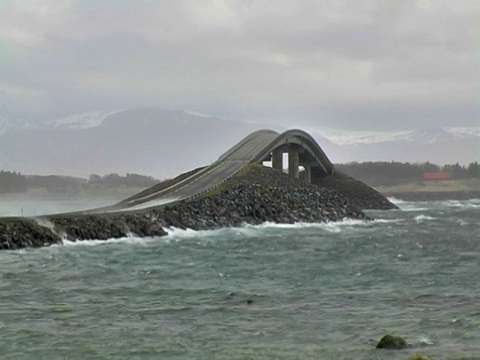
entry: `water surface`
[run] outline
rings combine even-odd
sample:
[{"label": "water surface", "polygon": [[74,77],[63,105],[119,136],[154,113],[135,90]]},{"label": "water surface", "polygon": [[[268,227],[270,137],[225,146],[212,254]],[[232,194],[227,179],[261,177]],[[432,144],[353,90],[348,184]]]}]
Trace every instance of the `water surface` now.
[{"label": "water surface", "polygon": [[[413,203],[397,202],[402,210],[370,212],[376,222],[346,221],[341,223],[281,225],[265,224],[261,226],[196,232],[171,229],[168,237],[146,239],[128,238],[104,242],[92,241],[40,249],[0,252],[0,351],[3,359],[405,359],[416,353],[428,354],[436,359],[480,358],[480,248],[480,200]],[[404,336],[413,347],[400,351],[375,350],[375,343],[387,333]]]}]

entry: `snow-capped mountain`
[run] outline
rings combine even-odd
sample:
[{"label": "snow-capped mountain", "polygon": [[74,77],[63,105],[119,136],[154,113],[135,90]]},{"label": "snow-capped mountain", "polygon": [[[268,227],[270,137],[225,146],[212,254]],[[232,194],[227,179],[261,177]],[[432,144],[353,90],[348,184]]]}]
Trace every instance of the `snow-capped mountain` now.
[{"label": "snow-capped mountain", "polygon": [[75,130],[86,129],[94,127],[100,126],[104,119],[109,116],[119,111],[117,111],[106,113],[96,111],[79,114],[75,114],[69,115],[65,117],[58,118],[48,121],[44,126],[54,128],[61,129],[68,129]]},{"label": "snow-capped mountain", "polygon": [[480,128],[426,128],[415,131],[393,132],[368,132],[364,131],[358,132],[322,129],[312,131],[313,134],[320,133],[335,144],[339,146],[334,157],[334,162],[391,161],[410,162],[414,163],[427,161],[438,164],[457,163],[465,164],[480,160]]},{"label": "snow-capped mountain", "polygon": [[[105,112],[95,111],[84,113],[77,114],[73,114],[63,117],[50,120],[46,122],[45,127],[60,129],[65,129],[78,130],[91,128],[100,126],[106,118],[108,118],[117,113],[120,113],[127,110],[122,109],[109,112]],[[216,118],[212,115],[206,114],[195,111],[189,110],[179,110],[185,113],[194,117],[203,118]],[[138,121],[142,121],[139,118]]]},{"label": "snow-capped mountain", "polygon": [[86,177],[90,174],[127,173],[147,174],[159,178],[170,177],[199,166],[208,165],[245,136],[254,131],[267,127],[262,124],[252,124],[223,120],[216,117],[207,117],[178,110],[173,111],[154,108],[140,108],[120,111],[104,116],[100,113],[90,113],[84,116],[77,115],[52,121],[40,128],[0,135],[0,169],[19,171],[25,174],[54,174]]},{"label": "snow-capped mountain", "polygon": [[184,112],[190,115],[206,118],[213,118],[214,116],[212,115],[203,113],[196,111],[185,109],[183,109]]},{"label": "snow-capped mountain", "polygon": [[117,112],[117,111],[106,113],[95,111],[86,113],[74,114],[59,118],[57,118],[45,122],[39,121],[34,124],[25,120],[12,117],[11,115],[5,114],[0,115],[0,135],[13,132],[14,131],[19,131],[35,129],[64,129],[77,130],[100,126],[105,118]]},{"label": "snow-capped mountain", "polygon": [[320,134],[334,143],[340,145],[379,144],[377,143],[395,142],[414,143],[431,144],[465,139],[480,138],[480,127],[460,127],[456,128],[426,128],[415,131],[352,131],[323,128],[317,129],[306,129],[311,133],[316,134]]},{"label": "snow-capped mountain", "polygon": [[410,133],[409,131],[384,132],[378,131],[352,131],[340,129],[317,128],[305,128],[306,131],[312,134],[320,134],[332,142],[338,145],[369,144],[395,140]]},{"label": "snow-capped mountain", "polygon": [[427,144],[446,143],[458,140],[467,139],[476,137],[477,136],[472,134],[458,133],[460,132],[454,133],[442,128],[425,128],[415,131],[413,131],[398,137],[395,141],[400,142],[412,143]]},{"label": "snow-capped mountain", "polygon": [[[21,172],[25,174],[59,174],[85,177],[93,173],[99,174],[132,172],[154,176],[158,178],[169,177],[216,160],[222,153],[253,131],[268,128],[281,132],[286,131],[285,127],[224,120],[217,117],[184,110],[165,110],[154,108],[138,108],[107,113],[95,112],[73,115],[53,120],[37,126],[5,116],[0,116],[0,169]],[[303,128],[315,138],[332,162],[337,163],[372,161],[430,162],[442,165],[456,163],[467,164],[474,161],[480,161],[480,128],[432,128],[415,131],[391,132],[344,131],[340,130]]]}]

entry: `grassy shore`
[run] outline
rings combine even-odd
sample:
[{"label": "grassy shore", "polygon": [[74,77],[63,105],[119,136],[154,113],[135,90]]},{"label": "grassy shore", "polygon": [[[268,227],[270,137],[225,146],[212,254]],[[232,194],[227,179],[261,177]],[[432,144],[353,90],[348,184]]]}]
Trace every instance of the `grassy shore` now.
[{"label": "grassy shore", "polygon": [[374,188],[385,195],[405,200],[415,201],[432,200],[460,200],[476,198],[480,198],[480,179],[464,179],[460,180],[447,180],[425,181],[387,186],[378,186]]},{"label": "grassy shore", "polygon": [[424,181],[387,186],[385,185],[376,187],[376,190],[384,193],[407,192],[461,192],[480,191],[480,179],[464,179],[460,180],[446,180]]}]

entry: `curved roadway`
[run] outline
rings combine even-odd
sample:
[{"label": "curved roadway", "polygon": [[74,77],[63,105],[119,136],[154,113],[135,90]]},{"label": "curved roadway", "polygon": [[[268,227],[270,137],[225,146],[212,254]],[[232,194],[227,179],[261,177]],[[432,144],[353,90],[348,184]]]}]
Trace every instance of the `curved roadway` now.
[{"label": "curved roadway", "polygon": [[308,134],[300,130],[290,130],[280,134],[270,130],[259,130],[249,135],[229,150],[219,157],[217,161],[187,178],[165,189],[145,195],[144,191],[112,206],[89,210],[82,213],[90,213],[121,212],[147,209],[176,203],[180,201],[190,199],[203,194],[213,189],[234,175],[250,163],[260,162],[269,157],[272,151],[280,147],[291,144],[299,145],[308,152],[310,157],[314,159],[325,175],[333,172],[333,166],[314,139]]}]

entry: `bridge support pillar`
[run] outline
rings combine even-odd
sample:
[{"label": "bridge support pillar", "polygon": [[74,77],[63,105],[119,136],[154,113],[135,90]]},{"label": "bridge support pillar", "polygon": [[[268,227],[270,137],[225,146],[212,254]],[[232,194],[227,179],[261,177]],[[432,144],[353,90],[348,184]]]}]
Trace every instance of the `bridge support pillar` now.
[{"label": "bridge support pillar", "polygon": [[272,152],[272,168],[275,169],[282,171],[283,171],[283,151],[277,149]]},{"label": "bridge support pillar", "polygon": [[306,183],[311,183],[311,166],[309,165],[303,165],[305,170],[304,171],[304,179]]},{"label": "bridge support pillar", "polygon": [[288,172],[290,177],[297,178],[299,178],[299,154],[298,150],[293,149],[289,149],[288,155],[289,165]]}]

